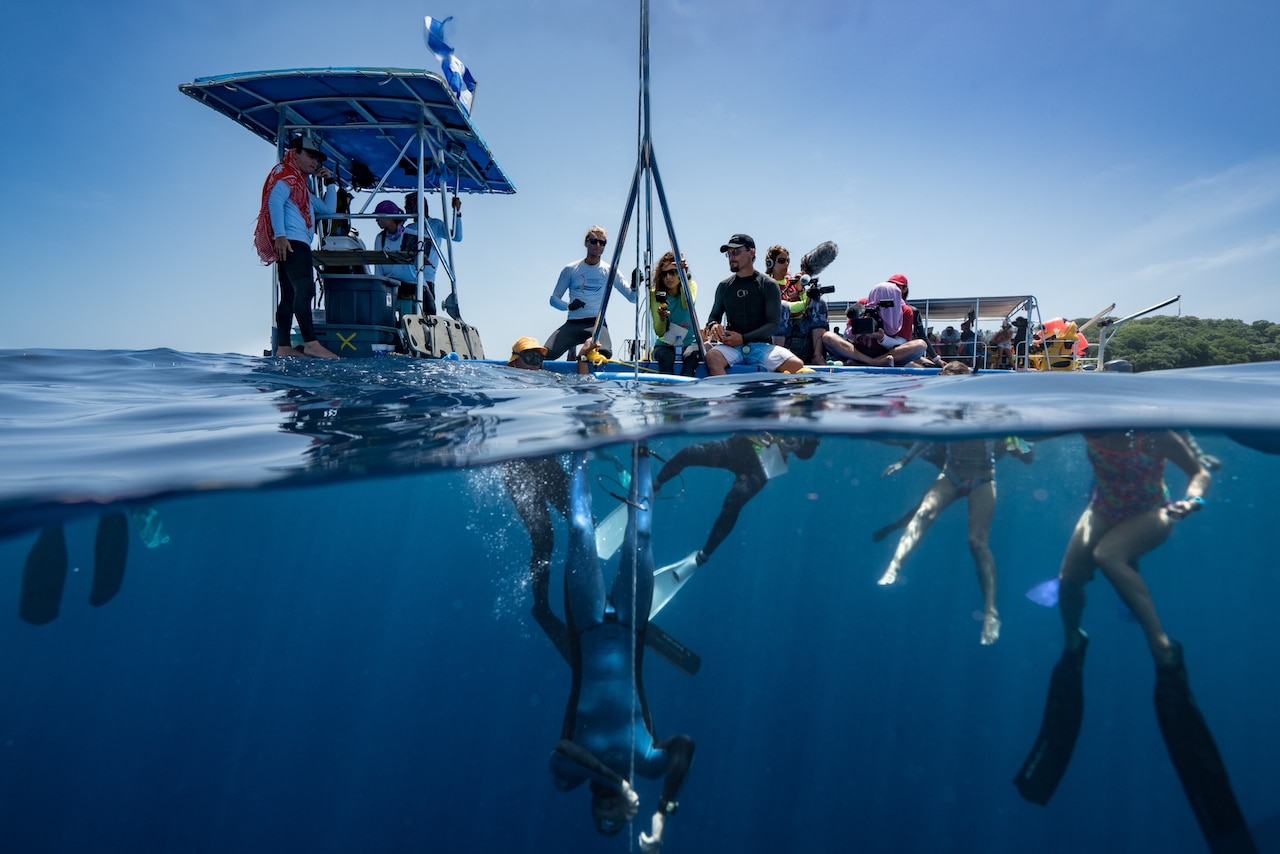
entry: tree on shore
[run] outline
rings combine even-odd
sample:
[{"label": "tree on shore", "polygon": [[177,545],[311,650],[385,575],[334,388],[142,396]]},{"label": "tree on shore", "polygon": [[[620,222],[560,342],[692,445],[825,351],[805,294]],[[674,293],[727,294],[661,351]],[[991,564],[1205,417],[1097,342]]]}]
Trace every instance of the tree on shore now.
[{"label": "tree on shore", "polygon": [[[1106,360],[1125,359],[1132,363],[1136,371],[1144,371],[1254,362],[1280,361],[1280,324],[1262,320],[1249,324],[1234,319],[1203,319],[1191,316],[1157,316],[1129,321],[1107,343]],[[1092,344],[1097,344],[1098,330],[1096,324],[1086,335]],[[1083,324],[1088,318],[1079,318],[1076,323]]]}]

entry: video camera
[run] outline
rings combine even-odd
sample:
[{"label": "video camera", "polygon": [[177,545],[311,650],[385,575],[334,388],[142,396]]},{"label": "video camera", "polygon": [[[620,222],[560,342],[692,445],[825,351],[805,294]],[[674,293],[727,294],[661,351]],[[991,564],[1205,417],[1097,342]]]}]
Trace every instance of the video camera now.
[{"label": "video camera", "polygon": [[859,303],[851,303],[849,307],[854,312],[850,315],[849,326],[851,335],[870,335],[884,327],[879,312],[885,308],[891,308],[894,304],[894,299],[880,299],[876,304],[863,305]]},{"label": "video camera", "polygon": [[832,293],[836,290],[834,286],[820,286],[819,281],[817,276],[811,276],[807,274],[802,274],[800,278],[800,285],[805,292],[808,299],[813,300],[817,300],[823,295]]}]

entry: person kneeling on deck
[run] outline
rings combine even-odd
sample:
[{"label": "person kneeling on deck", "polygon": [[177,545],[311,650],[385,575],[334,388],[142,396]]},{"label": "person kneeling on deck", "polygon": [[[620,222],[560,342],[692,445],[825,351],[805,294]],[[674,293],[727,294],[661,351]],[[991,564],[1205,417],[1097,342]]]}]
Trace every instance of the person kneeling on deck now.
[{"label": "person kneeling on deck", "polygon": [[[311,246],[315,223],[313,213],[332,214],[336,209],[336,182],[331,172],[322,165],[326,157],[320,150],[321,142],[307,131],[292,140],[281,162],[272,169],[264,183],[254,238],[255,249],[264,264],[276,263],[280,297],[276,313],[276,357],[300,355],[290,344],[292,320],[296,317],[303,344],[301,355],[330,358],[338,357],[318,341],[313,325],[311,304],[315,296],[315,275],[312,261]],[[314,175],[326,184],[324,198],[312,194],[308,185],[308,177]]]},{"label": "person kneeling on deck", "polygon": [[[583,259],[568,265],[562,270],[549,301],[555,309],[568,312],[568,320],[554,331],[546,341],[548,359],[558,359],[571,349],[581,344],[591,336],[603,302],[611,266],[601,260],[608,241],[606,229],[598,225],[590,228],[584,239],[586,254]],[[600,352],[607,358],[612,358],[612,347],[607,325],[601,322],[598,340]],[[636,301],[636,292],[616,277],[613,286],[633,305]],[[563,299],[566,294],[570,297],[568,303]]]},{"label": "person kneeling on deck", "polygon": [[678,347],[681,352],[681,375],[693,378],[701,359],[691,308],[696,297],[696,282],[689,276],[687,262],[682,258],[679,266],[684,269],[688,286],[687,292],[681,285],[674,253],[668,250],[659,260],[654,288],[648,296],[654,334],[658,338],[653,347],[653,357],[663,374],[674,374]]},{"label": "person kneeling on deck", "polygon": [[[767,275],[754,269],[756,251],[754,240],[746,234],[734,234],[720,249],[728,259],[732,275],[719,283],[708,319],[707,338],[716,344],[705,355],[709,375],[724,375],[730,365],[742,364],[759,366],[769,371],[795,373],[804,367],[803,362],[788,349],[773,344],[771,338],[779,325],[782,307],[778,284]],[[722,316],[727,322],[727,328],[720,323]]]}]

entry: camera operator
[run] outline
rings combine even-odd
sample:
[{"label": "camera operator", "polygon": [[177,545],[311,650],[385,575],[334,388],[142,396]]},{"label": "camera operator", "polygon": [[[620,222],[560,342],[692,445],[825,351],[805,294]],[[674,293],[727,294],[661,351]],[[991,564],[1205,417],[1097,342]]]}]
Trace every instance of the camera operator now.
[{"label": "camera operator", "polygon": [[653,347],[653,356],[663,374],[674,374],[678,346],[681,351],[681,375],[689,377],[694,376],[701,359],[698,346],[697,330],[693,321],[691,307],[696,297],[696,284],[689,274],[687,262],[682,256],[679,266],[688,282],[688,291],[682,288],[673,251],[668,251],[659,260],[653,288],[649,294],[649,308],[656,341]]},{"label": "camera operator", "polygon": [[823,336],[824,347],[844,360],[846,364],[857,363],[880,367],[893,366],[926,366],[920,361],[927,347],[923,340],[905,338],[911,334],[911,329],[904,329],[903,301],[901,291],[895,283],[883,282],[872,289],[861,312],[851,311],[845,338],[830,331]]},{"label": "camera operator", "polygon": [[802,262],[802,275],[791,276],[789,268],[790,253],[784,246],[774,245],[766,252],[766,271],[779,284],[782,302],[779,328],[773,337],[773,344],[786,347],[805,363],[823,365],[826,361],[821,338],[828,328],[828,307],[822,295],[833,292],[835,287],[820,287],[816,276],[810,277]]}]

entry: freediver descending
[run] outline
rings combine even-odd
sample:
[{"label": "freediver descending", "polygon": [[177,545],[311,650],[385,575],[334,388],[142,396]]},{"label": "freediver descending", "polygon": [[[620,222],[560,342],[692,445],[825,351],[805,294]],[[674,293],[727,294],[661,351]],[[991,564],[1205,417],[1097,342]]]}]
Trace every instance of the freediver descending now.
[{"label": "freediver descending", "polygon": [[642,685],[643,652],[653,590],[653,561],[651,539],[653,490],[648,449],[633,449],[633,474],[630,485],[625,543],[610,595],[606,593],[596,546],[586,451],[574,452],[570,476],[569,540],[565,576],[565,606],[573,680],[560,741],[551,755],[550,768],[556,788],[567,792],[589,781],[593,824],[600,834],[615,836],[638,812],[639,798],[631,782],[631,774],[665,779],[649,831],[639,833],[640,850],[652,854],[662,848],[667,821],[677,810],[676,798],[693,758],[694,742],[687,734],[657,740]]}]

